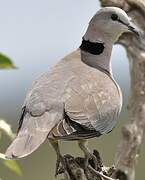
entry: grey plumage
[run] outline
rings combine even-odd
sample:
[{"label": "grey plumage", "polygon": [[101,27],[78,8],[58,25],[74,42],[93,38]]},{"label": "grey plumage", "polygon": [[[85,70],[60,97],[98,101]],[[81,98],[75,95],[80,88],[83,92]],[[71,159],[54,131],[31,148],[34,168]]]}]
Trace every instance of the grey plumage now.
[{"label": "grey plumage", "polygon": [[[9,156],[9,150],[10,148],[10,152],[15,152],[13,156],[19,157],[26,155],[30,153],[38,147],[46,138],[49,133],[53,136],[53,132],[50,131],[56,126],[57,129],[62,122],[63,130],[58,131],[56,135],[58,138],[65,136],[65,140],[69,134],[69,140],[75,129],[70,125],[71,130],[66,130],[67,123],[64,118],[64,111],[67,115],[72,121],[76,122],[85,128],[89,130],[94,130],[98,131],[102,134],[109,132],[116,123],[116,119],[121,108],[121,104],[120,100],[121,96],[119,88],[116,84],[112,77],[99,70],[93,68],[87,65],[81,61],[80,50],[78,50],[65,58],[49,72],[47,72],[35,81],[32,87],[29,91],[24,104],[25,112],[22,124],[17,137],[12,145],[7,152],[7,156]],[[80,137],[77,138],[77,133],[75,135],[75,139],[79,139]]]},{"label": "grey plumage", "polygon": [[[94,16],[84,37],[87,40],[94,42],[104,43],[104,49],[100,51],[101,53],[97,55],[92,54],[83,50],[79,49],[70,54],[64,58],[50,71],[45,73],[34,82],[26,97],[23,107],[23,111],[18,134],[14,141],[6,151],[6,157],[11,158],[18,158],[23,157],[31,153],[39,147],[44,142],[46,138],[55,139],[75,140],[86,139],[108,133],[113,129],[117,122],[117,118],[121,110],[122,100],[121,90],[113,78],[111,70],[110,59],[114,39],[119,35],[115,32],[113,36],[112,32],[106,34],[100,31],[94,24],[101,23],[97,18],[101,13],[105,13],[106,16],[119,11],[119,15],[123,17],[122,19],[129,22],[127,15],[121,10],[117,8],[104,8]],[[117,32],[120,34],[126,30],[122,28],[122,31]]]}]

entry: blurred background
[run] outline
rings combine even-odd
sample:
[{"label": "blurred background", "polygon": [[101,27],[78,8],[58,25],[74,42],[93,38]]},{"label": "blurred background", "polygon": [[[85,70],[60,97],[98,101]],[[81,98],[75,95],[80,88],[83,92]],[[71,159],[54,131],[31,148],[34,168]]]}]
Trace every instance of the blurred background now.
[{"label": "blurred background", "polygon": [[[101,6],[97,0],[75,0],[71,1],[65,0],[27,0],[23,1],[15,0],[10,1],[6,0],[4,1],[0,0],[0,50],[11,58],[18,68],[13,70],[0,70],[0,117],[7,120],[8,123],[11,124],[13,131],[16,132],[21,111],[21,107],[23,103],[27,90],[31,85],[32,81],[43,72],[49,69],[67,54],[79,47],[83,35],[88,25],[89,20]],[[126,109],[129,96],[129,82],[130,82],[128,62],[125,51],[121,46],[115,45],[113,50],[112,59],[114,77],[119,84],[123,92],[124,100],[123,110],[120,117],[120,121],[114,131],[106,136],[90,140],[90,147],[98,149],[100,152],[106,165],[110,165],[113,163],[114,155],[121,137],[121,127],[128,119]],[[20,178],[0,164],[0,173],[2,180],[40,180],[54,180],[55,164],[56,156],[49,143],[47,142],[31,155],[18,161],[23,171],[23,176]],[[61,142],[61,149],[63,153],[70,153],[74,155],[82,155],[82,153],[75,142]],[[144,143],[137,168],[137,175],[136,179],[143,179],[145,175],[144,169],[145,165],[145,145]],[[10,141],[4,134],[0,143],[0,152],[4,152]]]}]

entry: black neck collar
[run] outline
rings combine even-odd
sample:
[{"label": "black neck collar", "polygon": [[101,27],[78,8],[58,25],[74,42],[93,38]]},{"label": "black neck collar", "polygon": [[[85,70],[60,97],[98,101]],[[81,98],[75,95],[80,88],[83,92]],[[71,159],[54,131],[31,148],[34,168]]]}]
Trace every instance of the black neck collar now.
[{"label": "black neck collar", "polygon": [[95,55],[99,55],[103,53],[104,49],[105,48],[104,43],[98,42],[90,42],[89,40],[85,40],[83,37],[82,42],[82,43],[80,47],[81,50],[89,53]]}]

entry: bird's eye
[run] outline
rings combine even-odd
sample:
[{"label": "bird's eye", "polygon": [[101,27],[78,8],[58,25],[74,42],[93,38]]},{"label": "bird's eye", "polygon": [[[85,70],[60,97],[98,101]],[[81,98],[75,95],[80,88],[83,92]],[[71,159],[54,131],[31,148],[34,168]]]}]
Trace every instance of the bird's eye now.
[{"label": "bird's eye", "polygon": [[118,20],[118,15],[116,14],[112,14],[111,17],[112,20],[114,21]]}]

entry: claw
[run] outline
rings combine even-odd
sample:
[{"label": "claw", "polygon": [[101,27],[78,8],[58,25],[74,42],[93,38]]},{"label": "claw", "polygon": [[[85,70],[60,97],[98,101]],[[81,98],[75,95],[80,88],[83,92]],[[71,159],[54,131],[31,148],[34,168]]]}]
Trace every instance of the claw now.
[{"label": "claw", "polygon": [[95,155],[91,154],[90,153],[89,164],[95,169],[99,168],[98,167],[97,159]]},{"label": "claw", "polygon": [[85,168],[84,166],[85,170],[87,168],[89,164],[94,168],[96,169],[97,167],[97,159],[95,155],[89,152],[91,151],[89,150],[86,143],[88,142],[85,140],[81,140],[79,141],[78,142],[79,146],[84,153],[85,155],[85,160],[84,164]]},{"label": "claw", "polygon": [[86,155],[88,156],[85,157],[84,165],[84,169],[88,169],[86,168],[90,165],[89,164],[95,169],[97,169],[98,164],[97,166],[97,160],[96,156],[90,153]]}]

